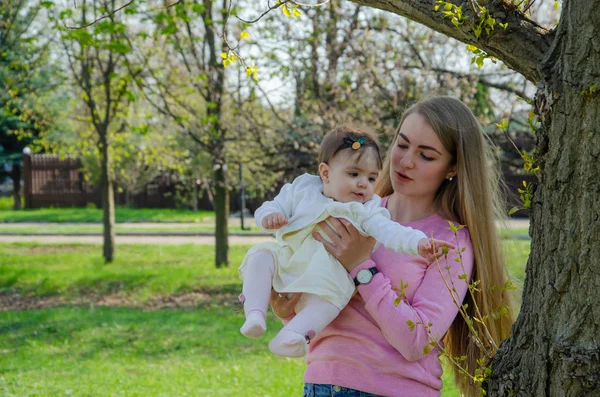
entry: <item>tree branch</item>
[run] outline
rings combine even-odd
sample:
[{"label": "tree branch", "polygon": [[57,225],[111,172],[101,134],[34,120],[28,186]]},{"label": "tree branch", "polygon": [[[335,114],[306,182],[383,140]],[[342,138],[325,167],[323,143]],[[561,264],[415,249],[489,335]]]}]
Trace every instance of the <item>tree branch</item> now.
[{"label": "tree branch", "polygon": [[[491,15],[499,22],[508,24],[506,31],[498,26],[488,35],[482,33],[478,40],[471,28],[466,23],[457,28],[441,13],[433,10],[434,3],[430,0],[351,0],[356,3],[384,10],[403,16],[448,36],[463,42],[474,45],[501,60],[509,67],[520,73],[533,83],[537,83],[542,77],[540,67],[554,40],[555,32],[547,29],[527,18],[513,5],[503,0],[490,0],[487,5]],[[474,16],[470,9],[464,9],[462,13],[473,20]]]}]

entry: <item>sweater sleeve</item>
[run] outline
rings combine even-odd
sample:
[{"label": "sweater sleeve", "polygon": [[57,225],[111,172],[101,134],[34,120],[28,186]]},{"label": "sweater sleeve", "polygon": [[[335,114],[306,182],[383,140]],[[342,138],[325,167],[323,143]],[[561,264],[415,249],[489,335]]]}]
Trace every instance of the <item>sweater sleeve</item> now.
[{"label": "sweater sleeve", "polygon": [[[467,272],[467,280],[470,280],[474,261],[473,256],[473,250],[468,233],[464,229],[458,238],[459,248],[466,248],[462,254],[462,265],[454,260],[459,256],[456,250],[450,252],[447,259],[440,258],[439,267],[435,262],[430,264],[426,270],[423,280],[412,298],[412,302],[407,302],[403,297],[397,306],[394,302],[400,294],[392,289],[391,280],[381,273],[376,274],[370,284],[358,286],[358,290],[365,302],[365,308],[377,323],[387,341],[408,361],[417,361],[425,355],[425,349],[430,341],[430,334],[437,341],[441,340],[449,328],[458,312],[458,308],[455,303],[461,304],[468,290],[467,281],[458,277]],[[371,267],[376,264],[370,259],[358,267],[360,268]],[[455,289],[453,301],[450,289]],[[430,333],[424,328],[430,323]],[[415,325],[411,331],[410,322]]]},{"label": "sweater sleeve", "polygon": [[403,226],[396,222],[392,221],[380,212],[364,221],[362,226],[366,233],[374,238],[388,249],[400,253],[415,256],[419,256],[418,247],[418,241],[427,237],[423,232],[409,227]]}]

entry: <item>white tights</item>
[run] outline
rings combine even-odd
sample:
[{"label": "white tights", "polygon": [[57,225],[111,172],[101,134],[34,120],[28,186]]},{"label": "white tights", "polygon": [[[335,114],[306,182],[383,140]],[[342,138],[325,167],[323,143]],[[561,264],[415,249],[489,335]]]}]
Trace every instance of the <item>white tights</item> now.
[{"label": "white tights", "polygon": [[[301,357],[307,354],[307,344],[314,336],[325,328],[339,314],[339,310],[336,306],[314,294],[305,293],[302,298],[304,307],[276,336],[269,344],[270,350],[276,355],[291,357]],[[257,251],[247,258],[248,263],[244,273],[244,279],[242,292],[246,321],[239,331],[246,336],[254,338],[262,336],[266,330],[266,316],[275,266],[274,259],[271,253],[266,251]]]}]

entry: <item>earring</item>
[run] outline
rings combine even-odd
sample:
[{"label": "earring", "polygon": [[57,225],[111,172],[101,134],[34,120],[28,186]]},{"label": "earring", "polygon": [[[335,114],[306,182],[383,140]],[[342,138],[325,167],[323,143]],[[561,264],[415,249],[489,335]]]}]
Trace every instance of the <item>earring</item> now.
[{"label": "earring", "polygon": [[450,177],[449,180],[451,183],[453,181],[453,177]]}]

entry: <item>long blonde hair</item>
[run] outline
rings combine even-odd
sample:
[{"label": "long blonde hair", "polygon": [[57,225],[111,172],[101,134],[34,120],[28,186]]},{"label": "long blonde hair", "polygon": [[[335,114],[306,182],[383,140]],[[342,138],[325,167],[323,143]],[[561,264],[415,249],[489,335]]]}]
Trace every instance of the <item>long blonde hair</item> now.
[{"label": "long blonde hair", "polygon": [[[466,226],[469,231],[474,252],[474,266],[471,280],[479,280],[480,293],[475,293],[475,301],[483,316],[488,315],[485,324],[496,346],[509,335],[513,320],[510,314],[498,317],[490,315],[503,304],[509,307],[508,296],[502,291],[507,278],[499,240],[497,236],[495,220],[505,218],[506,209],[500,195],[501,177],[493,153],[477,120],[469,108],[460,101],[450,97],[433,97],[416,103],[404,112],[399,126],[383,165],[383,171],[375,186],[376,193],[382,197],[392,194],[393,190],[390,178],[391,153],[403,122],[411,114],[420,114],[433,129],[446,149],[452,156],[452,164],[456,164],[456,175],[453,182],[445,180],[440,186],[435,197],[435,204],[441,216]],[[483,356],[483,351],[469,335],[469,329],[463,318],[458,314],[445,336],[445,344],[448,351],[453,357],[467,357],[465,364],[471,373],[478,367],[476,360]],[[478,388],[470,382],[464,382],[461,374],[455,368],[455,378],[463,393],[469,396],[477,395]],[[473,300],[468,292],[464,302],[468,304],[467,312],[471,318],[475,317]],[[482,326],[477,323],[479,335],[484,335]],[[491,344],[486,348],[495,352]]]}]

